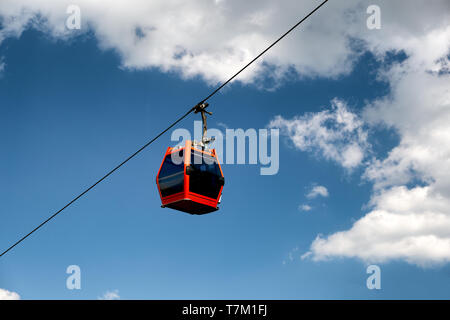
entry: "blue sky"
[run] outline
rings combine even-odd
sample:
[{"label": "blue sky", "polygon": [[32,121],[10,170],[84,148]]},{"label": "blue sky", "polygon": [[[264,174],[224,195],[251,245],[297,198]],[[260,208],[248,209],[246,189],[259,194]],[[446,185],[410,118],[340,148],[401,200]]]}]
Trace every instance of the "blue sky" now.
[{"label": "blue sky", "polygon": [[[376,195],[393,189],[376,189],[379,181],[363,178],[368,165],[362,164],[349,170],[332,159],[327,159],[316,146],[305,152],[294,145],[288,133],[280,137],[280,169],[277,175],[261,176],[258,165],[222,165],[226,181],[220,211],[204,216],[193,216],[161,208],[155,177],[166,148],[173,145],[167,133],[125,166],[13,250],[0,259],[0,288],[18,293],[22,299],[96,299],[115,289],[122,299],[449,299],[450,269],[446,260],[395,254],[390,258],[374,254],[365,261],[361,252],[333,254],[310,247],[318,235],[326,236],[349,229],[371,210],[367,204]],[[93,33],[82,34],[66,40],[29,27],[17,37],[10,37],[0,42],[0,54],[6,66],[0,76],[0,132],[2,151],[0,162],[0,209],[2,220],[0,228],[0,247],[5,248],[25,234],[149,140],[168,124],[215,88],[203,73],[187,79],[175,70],[165,72],[158,68],[126,68],[120,50],[105,49]],[[218,129],[221,123],[231,128],[265,128],[278,114],[287,120],[328,110],[334,97],[344,102],[351,113],[362,117],[371,103],[392,94],[396,85],[379,74],[401,64],[409,56],[402,50],[387,50],[383,59],[379,59],[379,52],[360,48],[348,71],[330,77],[322,75],[301,77],[294,73],[281,79],[257,76],[258,84],[242,82],[233,83],[210,101],[212,116],[207,124]],[[393,125],[366,125],[370,147],[366,160],[385,159],[406,134]],[[367,290],[366,266],[374,261],[382,270],[382,290]],[[81,267],[81,290],[68,290],[66,269],[70,264]],[[329,196],[308,199],[306,195],[316,184],[327,188]],[[179,126],[191,130],[198,115],[192,115]],[[425,184],[418,173],[418,181],[401,181],[409,187]],[[272,91],[260,87],[274,82],[278,84]],[[311,211],[298,210],[301,204],[311,205]],[[300,258],[307,251],[312,251],[313,258]]]}]

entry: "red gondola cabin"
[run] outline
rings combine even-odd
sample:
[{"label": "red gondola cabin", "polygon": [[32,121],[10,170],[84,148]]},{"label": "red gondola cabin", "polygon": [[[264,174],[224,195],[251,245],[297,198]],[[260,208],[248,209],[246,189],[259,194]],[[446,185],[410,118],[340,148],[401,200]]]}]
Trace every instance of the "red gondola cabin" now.
[{"label": "red gondola cabin", "polygon": [[224,179],[221,167],[216,154],[215,149],[203,149],[201,145],[191,141],[186,141],[185,146],[174,148],[169,147],[166,152],[156,178],[158,188],[162,203],[162,207],[166,207],[185,212],[198,215],[209,213],[218,210],[217,206],[220,200],[224,183]]}]

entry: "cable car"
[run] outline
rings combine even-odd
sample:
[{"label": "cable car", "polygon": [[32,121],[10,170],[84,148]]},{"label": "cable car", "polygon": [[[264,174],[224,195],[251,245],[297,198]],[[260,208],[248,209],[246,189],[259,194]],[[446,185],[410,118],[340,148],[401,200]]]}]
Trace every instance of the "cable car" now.
[{"label": "cable car", "polygon": [[180,146],[175,148],[169,147],[165,154],[156,178],[157,185],[161,199],[162,206],[196,215],[200,215],[210,213],[218,210],[218,204],[219,204],[225,180],[223,174],[215,149],[210,149],[206,146],[213,140],[206,138],[206,119],[205,112],[210,113],[204,110],[208,105],[204,103],[198,111],[202,113],[203,125],[203,138],[201,142],[191,141],[186,141],[184,146]]}]

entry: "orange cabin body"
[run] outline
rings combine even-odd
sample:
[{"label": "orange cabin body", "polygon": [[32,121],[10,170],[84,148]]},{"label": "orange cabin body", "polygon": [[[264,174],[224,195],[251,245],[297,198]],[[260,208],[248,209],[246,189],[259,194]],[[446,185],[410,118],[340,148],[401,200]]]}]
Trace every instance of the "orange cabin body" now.
[{"label": "orange cabin body", "polygon": [[156,178],[156,181],[162,203],[162,207],[166,207],[185,212],[198,215],[209,213],[218,210],[218,205],[224,184],[224,179],[221,167],[216,154],[215,149],[203,149],[194,145],[192,141],[186,141],[185,146],[175,148],[169,147],[166,152]]}]

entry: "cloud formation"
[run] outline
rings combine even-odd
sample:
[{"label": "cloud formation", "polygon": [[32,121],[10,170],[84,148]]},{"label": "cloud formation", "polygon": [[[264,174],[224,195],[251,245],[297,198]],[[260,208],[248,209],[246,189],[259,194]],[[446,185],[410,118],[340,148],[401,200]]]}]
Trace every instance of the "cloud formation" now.
[{"label": "cloud formation", "polygon": [[1,289],[0,287],[0,300],[20,300],[20,295],[15,292],[12,292],[5,289]]},{"label": "cloud formation", "polygon": [[363,123],[356,114],[350,111],[345,102],[335,98],[331,103],[331,108],[317,113],[310,113],[291,119],[286,119],[281,116],[277,116],[269,123],[269,127],[274,128],[279,128],[282,134],[286,135],[297,149],[304,151],[310,151],[327,159],[336,162],[347,169],[353,169],[361,164],[369,147],[367,140],[367,133],[363,126]]},{"label": "cloud formation", "polygon": [[312,207],[310,205],[306,204],[301,204],[303,205],[299,205],[298,209],[301,211],[307,211],[305,212],[312,210]]},{"label": "cloud formation", "polygon": [[385,262],[389,260],[402,260],[425,267],[450,262],[450,215],[448,211],[450,200],[433,193],[429,187],[408,189],[402,185],[385,191],[372,199],[374,206],[373,210],[357,221],[350,230],[335,233],[325,238],[318,236],[311,245],[311,252],[314,260],[324,260],[335,257],[357,257],[369,263],[378,262]]},{"label": "cloud formation", "polygon": [[[227,1],[195,0],[190,1],[176,0],[130,0],[126,1],[96,0],[77,0],[81,14],[81,30],[75,32],[66,28],[67,8],[74,3],[70,0],[1,0],[0,5],[0,43],[8,37],[19,37],[28,28],[38,29],[57,39],[67,39],[85,33],[93,34],[97,38],[100,48],[117,52],[121,59],[123,68],[136,69],[156,68],[164,72],[176,72],[184,78],[200,77],[212,84],[226,79],[320,3],[316,0],[299,1],[285,0],[274,2],[269,0]],[[447,0],[434,0],[432,7],[424,0],[397,1],[378,0],[382,15],[382,28],[376,31],[368,30],[366,26],[366,9],[373,1],[366,0],[355,3],[350,1],[330,1],[283,41],[263,56],[261,60],[241,74],[237,81],[252,83],[261,78],[271,77],[278,82],[294,71],[301,77],[336,77],[350,72],[358,54],[354,49],[362,41],[373,52],[382,56],[386,51],[399,48],[409,50],[415,40],[448,21],[450,5]]]},{"label": "cloud formation", "polygon": [[107,291],[100,297],[97,298],[100,300],[119,300],[120,298],[119,291],[117,290],[113,290],[111,291]]},{"label": "cloud formation", "polygon": [[310,199],[316,198],[317,196],[328,197],[329,193],[326,187],[320,185],[316,185],[314,186],[313,186],[309,193],[305,196]]},{"label": "cloud formation", "polygon": [[[186,2],[182,0],[130,0],[126,1],[80,0],[76,2],[81,11],[81,30],[76,32],[66,29],[66,21],[69,16],[66,11],[73,1],[67,0],[1,0],[0,5],[0,18],[1,22],[0,41],[9,37],[19,37],[27,28],[35,28],[59,39],[66,39],[89,31],[98,39],[100,48],[117,52],[124,68],[135,69],[157,68],[163,72],[176,72],[184,78],[200,77],[212,84],[226,79],[255,56],[321,2],[314,0],[305,1],[287,0],[274,2],[269,0],[252,0],[243,2],[235,0],[219,1],[195,0]],[[352,49],[348,30],[340,20],[355,9],[345,4],[331,1],[302,25],[303,32],[296,32],[290,35],[288,41],[281,42],[269,52],[258,62],[241,74],[238,80],[244,83],[252,83],[263,77],[270,77],[278,82],[294,71],[300,76],[318,76],[335,77],[349,72],[356,57]],[[363,19],[358,27],[366,27]]]},{"label": "cloud formation", "polygon": [[[388,49],[403,50],[408,53],[408,57],[404,62],[396,64],[387,70],[381,70],[378,75],[390,83],[391,91],[388,96],[379,98],[367,105],[363,112],[363,120],[371,126],[383,125],[394,129],[399,135],[400,143],[388,153],[387,157],[380,159],[375,157],[368,162],[363,178],[373,183],[373,194],[369,203],[369,211],[348,230],[337,232],[327,236],[318,236],[313,242],[309,252],[305,255],[315,260],[322,260],[338,257],[349,257],[358,258],[370,263],[394,260],[401,260],[424,267],[432,266],[450,262],[450,74],[448,69],[450,48],[450,27],[447,20],[443,21],[426,14],[420,20],[421,28],[409,25],[410,30],[403,25],[408,23],[399,18],[396,37],[385,36],[388,41],[373,46],[375,52],[381,54],[383,48]],[[424,19],[430,23],[428,28],[423,27]],[[448,2],[446,14],[450,12]]]}]

